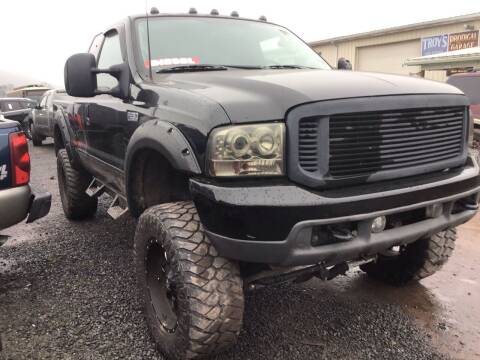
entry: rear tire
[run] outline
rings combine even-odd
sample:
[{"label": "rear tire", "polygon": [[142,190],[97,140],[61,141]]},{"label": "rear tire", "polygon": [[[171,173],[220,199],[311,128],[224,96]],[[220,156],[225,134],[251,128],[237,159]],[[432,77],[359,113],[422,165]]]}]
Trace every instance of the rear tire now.
[{"label": "rear tire", "polygon": [[232,346],[236,341],[242,326],[244,302],[242,283],[237,263],[219,256],[203,230],[195,206],[192,202],[178,202],[153,206],[145,211],[139,220],[134,240],[134,255],[140,295],[143,302],[146,320],[153,338],[161,352],[169,359],[189,359],[208,356],[219,352]]},{"label": "rear tire", "polygon": [[85,192],[91,182],[92,178],[89,174],[76,170],[72,167],[67,153],[65,149],[60,149],[57,154],[57,170],[59,190],[63,209],[66,217],[72,220],[79,220],[91,217],[94,215],[97,209],[98,199],[95,197],[89,197]]},{"label": "rear tire", "polygon": [[386,256],[380,255],[376,261],[366,264],[360,266],[360,268],[373,278],[377,279],[392,285],[401,286],[413,281],[418,281],[432,275],[439,270],[447,261],[454,249],[457,235],[455,228],[451,228],[428,237],[419,240],[402,248],[398,255],[390,256]]},{"label": "rear tire", "polygon": [[33,122],[31,120],[29,123],[29,128],[30,136],[32,140],[34,146],[41,146],[42,144],[42,142],[45,138],[38,134],[36,130],[35,131],[35,126]]}]

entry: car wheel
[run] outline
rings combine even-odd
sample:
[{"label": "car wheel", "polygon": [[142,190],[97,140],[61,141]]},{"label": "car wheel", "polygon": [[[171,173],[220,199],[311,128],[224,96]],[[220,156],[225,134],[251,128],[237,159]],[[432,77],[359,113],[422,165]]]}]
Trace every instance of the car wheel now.
[{"label": "car wheel", "polygon": [[66,217],[72,220],[79,220],[94,216],[97,209],[98,199],[95,197],[89,197],[85,192],[93,178],[89,174],[77,170],[72,167],[67,153],[65,149],[60,149],[57,154],[57,170],[59,190],[63,209]]},{"label": "car wheel", "polygon": [[143,302],[146,320],[153,338],[161,352],[169,359],[188,359],[208,356],[220,352],[236,343],[242,324],[244,304],[242,282],[237,263],[219,256],[203,230],[195,206],[192,202],[178,202],[154,206],[146,210],[140,218],[135,235],[134,250],[137,277],[141,298]]}]

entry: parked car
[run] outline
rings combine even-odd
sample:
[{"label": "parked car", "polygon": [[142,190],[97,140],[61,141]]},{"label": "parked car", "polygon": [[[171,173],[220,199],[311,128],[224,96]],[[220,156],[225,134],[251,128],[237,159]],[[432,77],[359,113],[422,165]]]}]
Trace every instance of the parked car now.
[{"label": "parked car", "polygon": [[36,101],[28,98],[12,98],[9,97],[5,98],[0,98],[0,113],[6,118],[12,120],[18,121],[22,127],[22,129],[28,138],[31,139],[30,126],[31,121],[32,117],[32,110],[36,105]]},{"label": "parked car", "polygon": [[88,53],[72,55],[65,64],[65,88],[71,99],[55,113],[54,136],[61,201],[66,218],[77,220],[94,216],[100,193],[113,196],[108,213],[115,219],[128,212],[139,218],[134,241],[135,269],[147,323],[155,342],[168,359],[203,357],[224,350],[235,342],[241,329],[244,310],[244,291],[274,284],[305,281],[315,276],[326,281],[346,272],[349,267],[360,265],[368,275],[399,286],[434,274],[447,261],[455,245],[456,227],[472,218],[478,209],[480,186],[478,157],[468,152],[467,132],[471,129],[467,99],[461,91],[447,84],[400,76],[346,71],[345,60],[334,71],[320,56],[286,28],[263,20],[256,21],[233,16],[200,15],[192,9],[188,15],[168,15],[132,16],[96,35]]},{"label": "parked car", "polygon": [[35,193],[29,185],[30,177],[30,159],[27,138],[16,121],[7,120],[0,115],[0,230],[20,222],[26,218],[29,223],[48,214],[51,203],[51,195],[47,193]]},{"label": "parked car", "polygon": [[44,93],[39,102],[32,111],[30,129],[32,141],[34,146],[40,146],[46,137],[53,137],[54,114],[57,109],[55,102],[59,100],[67,94],[64,90],[49,90]]},{"label": "parked car", "polygon": [[469,99],[470,103],[470,107],[471,113],[474,119],[475,137],[480,140],[480,71],[476,72],[455,74],[451,76],[447,79],[447,83],[448,83],[462,90]]}]

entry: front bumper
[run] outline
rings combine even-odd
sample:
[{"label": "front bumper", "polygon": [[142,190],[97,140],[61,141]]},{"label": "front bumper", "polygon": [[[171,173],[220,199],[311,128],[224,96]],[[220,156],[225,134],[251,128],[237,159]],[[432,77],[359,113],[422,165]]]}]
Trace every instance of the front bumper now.
[{"label": "front bumper", "polygon": [[[480,180],[477,156],[469,158],[464,168],[438,174],[433,174],[387,182],[314,192],[302,188],[290,183],[265,186],[253,184],[240,187],[234,185],[211,183],[200,180],[191,180],[190,189],[207,233],[220,255],[237,260],[282,265],[307,265],[322,262],[330,264],[366,257],[388,249],[393,246],[410,243],[422,237],[465,222],[475,215],[480,191]],[[373,219],[379,216],[391,217],[415,211],[425,214],[428,208],[436,204],[441,204],[441,211],[432,216],[425,216],[415,221],[374,234],[370,230]],[[341,223],[355,229],[355,237],[347,241],[340,241],[323,245],[313,245],[312,238],[318,229]]]},{"label": "front bumper", "polygon": [[1,190],[0,191],[0,230],[18,223],[25,219],[28,214],[27,223],[31,222],[48,214],[51,204],[51,195],[48,193],[38,194],[33,192],[28,184],[23,186]]}]

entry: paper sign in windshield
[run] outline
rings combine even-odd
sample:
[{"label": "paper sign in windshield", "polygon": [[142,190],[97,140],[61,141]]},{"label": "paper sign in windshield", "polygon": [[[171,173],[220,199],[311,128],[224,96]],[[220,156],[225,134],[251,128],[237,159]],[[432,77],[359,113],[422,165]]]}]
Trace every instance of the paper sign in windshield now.
[{"label": "paper sign in windshield", "polygon": [[[188,57],[168,58],[152,59],[151,62],[152,67],[168,66],[187,65],[192,65],[201,63],[199,57],[195,56],[193,57]],[[149,64],[148,60],[145,60],[144,64],[147,69],[149,65]]]}]

